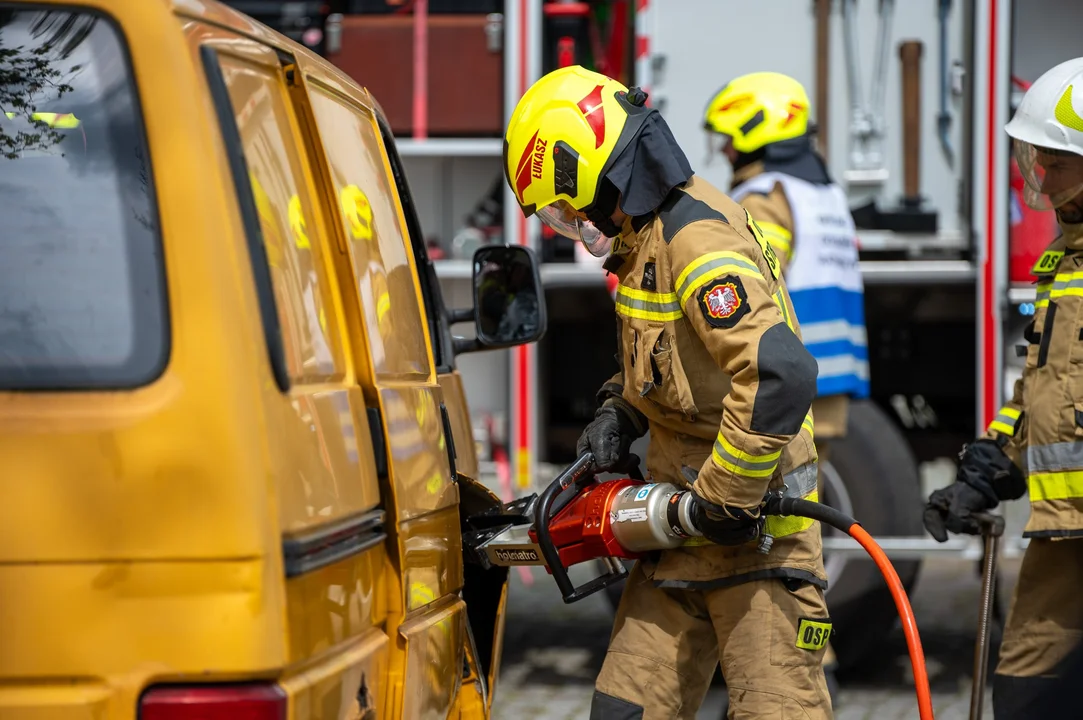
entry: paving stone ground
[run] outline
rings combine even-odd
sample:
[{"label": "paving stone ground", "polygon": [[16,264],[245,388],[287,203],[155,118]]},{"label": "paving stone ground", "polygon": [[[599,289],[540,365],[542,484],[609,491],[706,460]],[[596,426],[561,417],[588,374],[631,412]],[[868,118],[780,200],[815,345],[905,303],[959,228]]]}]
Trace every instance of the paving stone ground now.
[{"label": "paving stone ground", "polygon": [[[494,719],[580,720],[588,718],[593,681],[601,665],[612,624],[612,614],[601,593],[569,606],[562,602],[554,584],[544,570],[534,568],[530,587],[514,572],[501,676],[494,700]],[[964,720],[968,717],[973,651],[980,584],[976,563],[944,558],[927,560],[911,598],[927,658],[937,720]],[[864,665],[862,672],[840,678],[841,691],[836,716],[838,720],[909,720],[918,717],[906,646],[900,629],[885,639],[881,653]],[[696,720],[720,720],[724,688],[711,688]],[[1018,571],[1018,561],[1002,560],[998,593],[1005,607]],[[983,717],[992,719],[991,700],[987,690]],[[999,626],[994,626],[993,659],[999,639]]]}]

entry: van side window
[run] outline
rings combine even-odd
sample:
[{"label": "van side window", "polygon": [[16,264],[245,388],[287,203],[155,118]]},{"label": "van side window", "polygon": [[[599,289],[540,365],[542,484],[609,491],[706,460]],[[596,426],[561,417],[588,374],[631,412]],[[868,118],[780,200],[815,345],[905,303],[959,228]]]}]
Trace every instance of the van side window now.
[{"label": "van side window", "polygon": [[228,89],[248,168],[250,181],[272,278],[276,304],[281,326],[288,372],[291,380],[302,383],[322,382],[340,378],[344,372],[343,351],[333,325],[336,320],[322,245],[313,226],[314,211],[301,167],[300,153],[281,81],[272,70],[220,53],[219,62]]},{"label": "van side window", "polygon": [[358,279],[361,304],[376,376],[409,379],[429,378],[432,362],[426,343],[427,328],[422,318],[414,275],[409,263],[404,220],[388,178],[389,170],[381,152],[376,121],[371,113],[314,83],[310,92],[311,107],[324,145],[327,162],[338,199],[354,272]]},{"label": "van side window", "polygon": [[439,375],[453,372],[455,367],[452,337],[448,320],[448,312],[444,302],[440,285],[433,262],[429,257],[423,233],[404,168],[395,146],[393,134],[382,119],[378,119],[381,139],[388,157],[404,215],[419,278],[423,302],[427,312],[433,356]]},{"label": "van side window", "polygon": [[109,19],[94,12],[29,9],[0,10],[0,388],[16,390],[115,389],[137,387],[155,380],[166,367],[170,350],[170,329],[163,255],[150,153],[123,38]]}]

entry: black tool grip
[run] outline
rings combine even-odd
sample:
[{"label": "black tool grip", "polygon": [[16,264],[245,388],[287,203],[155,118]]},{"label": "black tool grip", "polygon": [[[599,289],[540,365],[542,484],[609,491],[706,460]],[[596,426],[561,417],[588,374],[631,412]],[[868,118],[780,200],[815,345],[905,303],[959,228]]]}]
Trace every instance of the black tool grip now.
[{"label": "black tool grip", "polygon": [[574,586],[565,567],[561,562],[558,550],[553,543],[549,529],[554,502],[560,494],[575,484],[576,488],[562,504],[562,506],[582,489],[591,484],[582,480],[589,477],[593,482],[593,475],[589,474],[594,458],[592,453],[586,452],[555,478],[540,496],[536,507],[534,525],[539,547],[566,604],[573,603],[625,578],[628,574],[622,564],[619,570],[608,572],[578,587]]},{"label": "black tool grip", "polygon": [[568,604],[573,603],[626,578],[629,574],[623,565],[619,565],[620,569],[612,572],[608,572],[591,580],[584,584],[574,588],[571,593],[563,596],[564,602]]}]

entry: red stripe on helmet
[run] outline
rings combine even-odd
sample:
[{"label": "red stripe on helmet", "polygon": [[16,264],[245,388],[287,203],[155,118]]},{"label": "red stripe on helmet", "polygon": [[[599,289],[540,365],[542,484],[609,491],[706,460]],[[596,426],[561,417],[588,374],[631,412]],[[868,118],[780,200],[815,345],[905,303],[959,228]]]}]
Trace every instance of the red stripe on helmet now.
[{"label": "red stripe on helmet", "polygon": [[605,133],[605,120],[602,95],[603,86],[598,84],[590,93],[577,103],[577,107],[584,115],[596,138],[596,149],[601,147],[604,141]]},{"label": "red stripe on helmet", "polygon": [[752,100],[751,96],[746,94],[738,97],[719,107],[716,111],[719,113],[728,111],[740,105],[746,104]]},{"label": "red stripe on helmet", "polygon": [[534,134],[526,145],[523,154],[518,162],[515,177],[515,189],[520,201],[524,201],[523,193],[530,185],[532,181],[532,174],[530,168],[530,162],[538,135],[538,130]]},{"label": "red stripe on helmet", "polygon": [[788,108],[788,113],[786,118],[782,124],[784,127],[797,117],[797,115],[806,109],[804,105],[796,102],[790,102]]}]

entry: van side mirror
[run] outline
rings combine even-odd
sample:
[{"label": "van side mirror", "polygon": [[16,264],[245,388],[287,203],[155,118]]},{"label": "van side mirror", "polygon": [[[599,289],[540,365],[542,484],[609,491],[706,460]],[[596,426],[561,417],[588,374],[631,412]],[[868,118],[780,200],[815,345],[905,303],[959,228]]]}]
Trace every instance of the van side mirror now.
[{"label": "van side mirror", "polygon": [[515,245],[491,245],[478,248],[473,256],[473,291],[474,307],[469,310],[456,310],[449,315],[451,323],[474,320],[476,337],[472,339],[454,338],[454,354],[522,345],[539,340],[545,333],[547,325],[546,304],[535,253],[527,247]]}]

